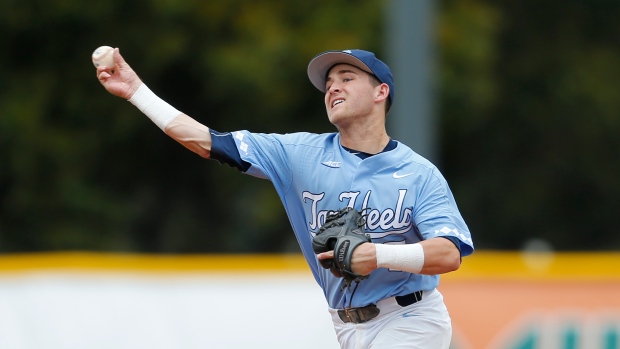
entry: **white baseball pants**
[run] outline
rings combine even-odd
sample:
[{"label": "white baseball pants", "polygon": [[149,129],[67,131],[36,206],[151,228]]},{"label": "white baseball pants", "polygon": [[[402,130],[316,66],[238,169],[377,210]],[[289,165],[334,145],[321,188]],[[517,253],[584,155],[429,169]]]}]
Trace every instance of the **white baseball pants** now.
[{"label": "white baseball pants", "polygon": [[377,317],[365,323],[358,324],[352,323],[344,323],[339,317],[336,309],[329,309],[332,317],[337,338],[342,349],[396,349],[400,348],[415,349],[448,349],[450,345],[452,334],[451,320],[441,294],[438,290],[424,291],[422,300],[406,307],[402,307],[396,303],[394,297],[379,301],[377,305],[381,311]]}]

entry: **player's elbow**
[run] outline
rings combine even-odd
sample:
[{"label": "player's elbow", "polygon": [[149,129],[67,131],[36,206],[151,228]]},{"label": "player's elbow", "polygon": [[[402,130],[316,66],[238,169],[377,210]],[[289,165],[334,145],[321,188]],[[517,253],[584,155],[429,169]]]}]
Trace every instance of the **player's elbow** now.
[{"label": "player's elbow", "polygon": [[210,152],[212,143],[210,139],[204,139],[186,138],[176,135],[172,132],[168,132],[166,129],[166,133],[172,138],[185,147],[203,158],[208,159],[210,158]]},{"label": "player's elbow", "polygon": [[461,264],[461,258],[460,253],[457,248],[451,249],[444,252],[441,258],[440,266],[439,274],[452,272],[458,270]]},{"label": "player's elbow", "polygon": [[460,255],[457,250],[456,252],[452,252],[449,256],[447,256],[445,260],[445,264],[446,272],[450,272],[455,271],[459,269],[461,264],[461,259]]},{"label": "player's elbow", "polygon": [[190,149],[193,151],[201,157],[207,159],[211,158],[210,157],[210,151],[211,150],[200,147],[198,147],[194,149]]},{"label": "player's elbow", "polygon": [[438,274],[446,273],[458,270],[461,264],[461,257],[459,248],[450,240],[442,238],[428,239],[423,243],[426,243],[425,250],[428,248],[430,255],[430,266],[434,266],[433,270]]},{"label": "player's elbow", "polygon": [[199,143],[191,142],[187,142],[189,143],[180,143],[185,147],[198,155],[203,158],[208,159],[210,158],[210,147],[207,147]]}]

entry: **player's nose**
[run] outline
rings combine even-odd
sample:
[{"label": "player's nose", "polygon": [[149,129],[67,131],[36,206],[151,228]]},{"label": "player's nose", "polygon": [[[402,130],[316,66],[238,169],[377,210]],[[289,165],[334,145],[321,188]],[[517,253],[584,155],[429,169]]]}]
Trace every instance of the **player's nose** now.
[{"label": "player's nose", "polygon": [[335,83],[328,87],[328,89],[326,91],[327,95],[341,92],[341,89],[338,84]]},{"label": "player's nose", "polygon": [[338,88],[330,88],[326,91],[325,98],[325,102],[327,105],[331,105],[333,99],[337,97],[340,93],[342,91]]}]

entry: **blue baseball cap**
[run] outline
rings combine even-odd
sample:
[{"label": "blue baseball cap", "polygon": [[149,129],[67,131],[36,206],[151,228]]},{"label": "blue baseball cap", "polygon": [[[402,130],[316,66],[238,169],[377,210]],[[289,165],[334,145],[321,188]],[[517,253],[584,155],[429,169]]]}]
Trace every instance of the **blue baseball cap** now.
[{"label": "blue baseball cap", "polygon": [[356,49],[337,51],[326,51],[315,56],[310,62],[307,70],[308,76],[311,82],[316,88],[322,92],[326,92],[326,78],[329,71],[332,67],[338,64],[347,64],[352,65],[373,75],[382,83],[386,83],[390,88],[389,97],[393,104],[395,93],[392,74],[388,66],[376,57],[372,52]]}]

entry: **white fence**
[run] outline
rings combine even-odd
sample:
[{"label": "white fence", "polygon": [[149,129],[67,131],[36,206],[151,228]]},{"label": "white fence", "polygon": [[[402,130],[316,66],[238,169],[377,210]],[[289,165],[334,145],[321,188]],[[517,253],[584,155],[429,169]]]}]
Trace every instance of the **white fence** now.
[{"label": "white fence", "polygon": [[245,348],[339,348],[321,290],[308,273],[263,273],[248,275],[236,273],[230,277],[219,274],[188,274],[179,276],[136,273],[32,272],[15,274],[0,274],[0,349],[142,349]]}]

